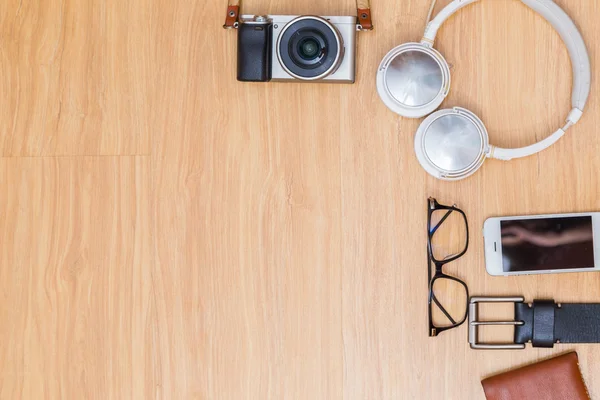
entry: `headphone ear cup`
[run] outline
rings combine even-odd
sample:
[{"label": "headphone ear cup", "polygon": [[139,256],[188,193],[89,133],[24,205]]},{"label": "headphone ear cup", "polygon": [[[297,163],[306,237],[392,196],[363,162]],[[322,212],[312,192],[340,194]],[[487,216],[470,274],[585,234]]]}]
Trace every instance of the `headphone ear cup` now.
[{"label": "headphone ear cup", "polygon": [[489,140],[487,131],[481,120],[472,112],[462,108],[456,107],[452,109],[439,110],[428,116],[420,125],[416,133],[414,147],[418,161],[429,174],[439,179],[446,180],[458,180],[463,179],[471,175],[481,167],[487,156],[489,149]]},{"label": "headphone ear cup", "polygon": [[434,49],[421,43],[406,43],[395,48],[386,55],[380,64],[377,75],[377,89],[379,95],[386,106],[399,115],[410,118],[421,118],[431,113],[439,107],[449,92],[450,86],[450,72],[449,65],[440,53]]}]

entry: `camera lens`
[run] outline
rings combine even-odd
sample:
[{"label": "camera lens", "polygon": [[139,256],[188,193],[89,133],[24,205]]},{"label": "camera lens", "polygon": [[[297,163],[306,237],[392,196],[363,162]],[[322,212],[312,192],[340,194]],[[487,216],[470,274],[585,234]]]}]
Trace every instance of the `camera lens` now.
[{"label": "camera lens", "polygon": [[318,55],[321,49],[321,47],[318,42],[315,38],[307,38],[299,43],[299,53],[302,58],[306,60],[311,60],[315,59]]},{"label": "camera lens", "polygon": [[317,69],[329,61],[328,53],[330,47],[328,43],[328,38],[323,35],[319,32],[313,29],[301,29],[296,32],[294,36],[290,39],[287,50],[289,57],[292,62],[298,69],[313,70]]},{"label": "camera lens", "polygon": [[288,73],[298,79],[307,80],[322,79],[337,70],[343,58],[343,42],[341,36],[335,27],[325,19],[311,16],[304,16],[295,19],[286,25],[280,34],[277,45],[277,54],[281,65]]}]

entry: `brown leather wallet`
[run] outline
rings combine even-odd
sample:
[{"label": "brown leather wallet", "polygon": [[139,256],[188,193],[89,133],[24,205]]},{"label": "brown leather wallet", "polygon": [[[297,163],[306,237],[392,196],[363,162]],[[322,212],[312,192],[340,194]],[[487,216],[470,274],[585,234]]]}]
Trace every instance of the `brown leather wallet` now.
[{"label": "brown leather wallet", "polygon": [[578,357],[575,351],[564,355],[488,378],[482,381],[483,387],[487,400],[590,400],[589,396],[578,365]]}]

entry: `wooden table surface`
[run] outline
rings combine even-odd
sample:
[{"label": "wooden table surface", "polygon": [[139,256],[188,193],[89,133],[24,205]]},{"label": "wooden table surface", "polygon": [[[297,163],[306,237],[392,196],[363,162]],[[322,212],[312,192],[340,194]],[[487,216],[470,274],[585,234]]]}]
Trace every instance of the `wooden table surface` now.
[{"label": "wooden table surface", "polygon": [[[435,338],[427,338],[426,289],[426,197],[457,204],[467,213],[472,234],[470,250],[449,269],[467,282],[473,295],[513,294],[564,301],[600,302],[600,274],[577,274],[492,279],[485,271],[481,227],[489,216],[600,210],[599,80],[595,78],[584,119],[553,147],[539,155],[510,162],[490,161],[473,177],[453,184],[432,179],[421,169],[413,152],[413,135],[420,121],[401,118],[387,109],[376,94],[375,73],[381,58],[395,45],[420,39],[429,4],[426,0],[373,0],[374,32],[358,34],[357,82],[353,85],[280,83],[246,84],[236,82],[236,32],[221,30],[226,3],[219,1],[174,0],[88,1],[62,0],[3,0],[0,6],[0,390],[0,399],[484,399],[479,380],[489,375],[575,349],[593,399],[600,395],[600,345],[560,345],[552,349],[498,352],[469,350],[466,325]],[[518,147],[535,142],[561,126],[570,108],[571,68],[566,48],[548,23],[515,0],[496,0],[470,6],[442,27],[437,46],[452,66],[452,90],[444,105],[468,107],[483,119],[495,144]],[[242,9],[248,13],[341,15],[354,13],[353,1],[287,1],[247,0]],[[588,46],[595,76],[600,56],[600,3],[593,0],[558,0],[580,28]]]}]

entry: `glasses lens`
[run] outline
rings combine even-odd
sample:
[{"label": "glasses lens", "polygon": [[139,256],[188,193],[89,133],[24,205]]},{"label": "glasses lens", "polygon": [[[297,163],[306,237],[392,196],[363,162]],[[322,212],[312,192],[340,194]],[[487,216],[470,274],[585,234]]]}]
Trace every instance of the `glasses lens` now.
[{"label": "glasses lens", "polygon": [[449,210],[435,210],[432,214],[430,228],[433,233],[431,240],[433,257],[438,261],[443,261],[463,252],[467,245],[467,227],[465,219],[460,212]]},{"label": "glasses lens", "polygon": [[453,326],[461,322],[466,317],[467,292],[465,288],[461,283],[451,279],[443,278],[435,279],[432,289],[433,298],[431,307],[432,313],[432,319],[434,326],[440,328]]}]

